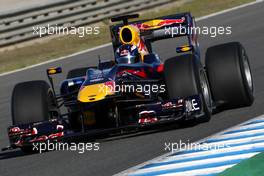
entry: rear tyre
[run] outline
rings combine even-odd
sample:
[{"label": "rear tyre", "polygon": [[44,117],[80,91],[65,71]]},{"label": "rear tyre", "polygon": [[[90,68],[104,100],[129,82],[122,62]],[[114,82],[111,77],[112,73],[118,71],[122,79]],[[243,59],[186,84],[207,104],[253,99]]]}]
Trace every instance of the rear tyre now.
[{"label": "rear tyre", "polygon": [[165,61],[164,67],[165,81],[169,98],[170,99],[175,99],[181,97],[185,97],[195,95],[201,95],[202,109],[205,114],[196,121],[201,122],[206,122],[210,120],[212,111],[212,103],[211,96],[206,74],[200,62],[194,55],[190,54],[184,54],[186,55],[177,56],[172,58]]},{"label": "rear tyre", "polygon": [[244,48],[239,42],[232,42],[211,47],[207,51],[205,60],[208,77],[212,92],[213,100],[223,109],[236,108],[253,105],[254,98],[253,93],[254,89],[253,82],[248,57]]}]

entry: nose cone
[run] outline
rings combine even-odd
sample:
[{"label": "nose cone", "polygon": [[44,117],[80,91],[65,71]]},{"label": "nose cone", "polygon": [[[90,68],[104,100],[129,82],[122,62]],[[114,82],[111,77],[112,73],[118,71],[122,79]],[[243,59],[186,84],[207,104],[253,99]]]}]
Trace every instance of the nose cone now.
[{"label": "nose cone", "polygon": [[112,87],[108,86],[104,83],[99,83],[101,84],[97,84],[85,86],[81,87],[78,94],[78,101],[85,103],[92,102],[94,102],[102,100],[108,95],[113,95],[114,93]]}]

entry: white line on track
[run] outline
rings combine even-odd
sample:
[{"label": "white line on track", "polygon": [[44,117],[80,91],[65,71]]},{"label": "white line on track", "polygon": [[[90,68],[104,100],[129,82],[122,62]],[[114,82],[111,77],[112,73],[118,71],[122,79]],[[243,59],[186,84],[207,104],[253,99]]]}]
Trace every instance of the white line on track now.
[{"label": "white line on track", "polygon": [[240,128],[240,130],[246,130],[252,128],[252,129],[255,128],[262,127],[264,124],[264,122],[259,123],[246,125]]},{"label": "white line on track", "polygon": [[228,140],[216,142],[210,143],[208,144],[209,143],[205,143],[208,147],[213,146],[211,147],[216,146],[224,146],[222,145],[228,146],[232,144],[233,145],[244,143],[250,143],[248,142],[254,143],[261,142],[259,141],[264,141],[264,135],[260,135],[262,136],[247,137],[247,138],[238,139]]},{"label": "white line on track", "polygon": [[252,135],[259,135],[257,134],[264,136],[264,129],[257,129],[259,130],[255,130],[240,132],[239,133],[225,134],[211,139],[213,140],[218,139],[216,140],[221,140],[233,138],[242,136],[244,137]]},{"label": "white line on track", "polygon": [[[111,43],[108,43],[92,48],[78,52],[75,53],[67,56],[65,56],[58,58],[50,60],[33,65],[29,66],[19,69],[7,72],[0,74],[0,77],[8,75],[22,71],[36,67],[47,64],[58,61],[71,58],[72,57],[86,53],[100,49],[110,46],[111,46]],[[212,14],[197,18],[196,21],[204,20],[218,15],[233,11],[239,9],[256,4],[257,3],[263,2],[263,0],[256,0],[256,1],[249,3],[245,4],[232,8],[217,12]]]},{"label": "white line on track", "polygon": [[65,56],[58,58],[50,60],[29,66],[19,69],[8,72],[7,72],[0,74],[0,78],[2,76],[4,76],[15,73],[29,69],[43,65],[48,64],[54,62],[60,61],[61,60],[68,59],[72,57],[76,56],[90,52],[100,49],[110,46],[111,46],[111,43],[107,43],[96,47],[85,50],[71,54],[72,55]]}]

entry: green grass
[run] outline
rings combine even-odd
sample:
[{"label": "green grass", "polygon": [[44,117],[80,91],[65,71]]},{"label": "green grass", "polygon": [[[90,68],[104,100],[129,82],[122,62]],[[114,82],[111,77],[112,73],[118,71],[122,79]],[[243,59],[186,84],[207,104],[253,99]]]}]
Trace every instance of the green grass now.
[{"label": "green grass", "polygon": [[[100,35],[86,35],[85,37],[81,38],[76,35],[72,35],[62,36],[46,40],[41,41],[34,44],[21,47],[12,50],[0,51],[0,73],[24,67],[42,62],[71,54],[79,51],[97,46],[106,43],[110,42],[110,37],[108,25],[109,24],[108,20],[105,20],[98,24],[100,27]],[[193,0],[193,1],[183,4],[179,6],[174,5],[170,7],[169,5],[162,9],[151,11],[147,11],[141,15],[141,19],[152,18],[165,15],[174,14],[176,13],[190,11],[193,15],[197,17],[205,15],[222,10],[236,6],[253,1],[253,0]]]},{"label": "green grass", "polygon": [[263,175],[264,161],[264,154],[263,152],[261,153],[256,155],[251,158],[244,160],[236,165],[228,169],[217,175],[220,176],[259,176]]}]

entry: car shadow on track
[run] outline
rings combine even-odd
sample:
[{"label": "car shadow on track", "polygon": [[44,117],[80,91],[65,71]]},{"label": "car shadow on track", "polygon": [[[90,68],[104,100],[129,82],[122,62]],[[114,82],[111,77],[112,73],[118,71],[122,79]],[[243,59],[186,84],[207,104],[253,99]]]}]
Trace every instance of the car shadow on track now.
[{"label": "car shadow on track", "polygon": [[[198,124],[194,122],[195,123],[186,123],[182,124],[176,123],[165,124],[149,127],[136,131],[132,131],[119,134],[103,136],[97,137],[99,138],[89,140],[75,141],[76,143],[81,142],[93,142],[97,141],[104,142],[119,140],[137,137],[140,136],[169,131],[174,130],[187,128],[191,128],[194,126],[198,125]],[[4,151],[0,153],[0,160],[3,160],[13,158],[22,157],[36,154],[40,154],[38,152],[34,152],[26,153],[18,149],[14,149],[16,150],[6,151]],[[47,152],[51,152],[53,151],[49,151]]]},{"label": "car shadow on track", "polygon": [[151,127],[148,127],[138,131],[133,131],[120,135],[111,136],[107,137],[98,138],[97,140],[100,140],[100,142],[107,142],[112,141],[125,139],[137,137],[141,136],[146,135],[157,133],[170,131],[180,129],[191,128],[197,125],[199,125],[200,124],[196,122],[180,123],[180,124],[176,122],[175,123],[165,124],[155,126]]},{"label": "car shadow on track", "polygon": [[27,153],[20,151],[22,150],[16,149],[18,150],[9,151],[1,152],[0,155],[0,160],[3,160],[12,158],[23,157],[28,155],[39,154],[35,152],[36,153],[31,152],[33,153]]}]

